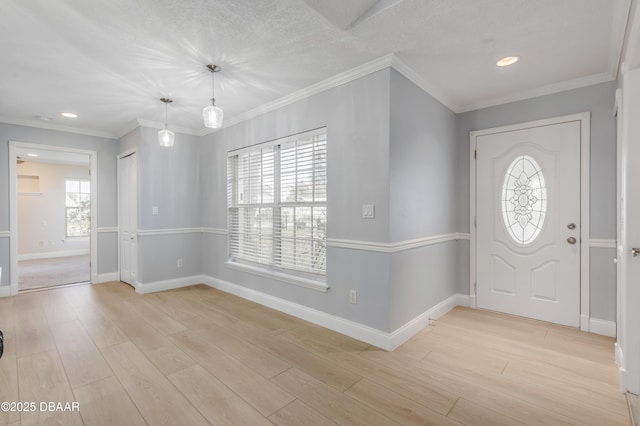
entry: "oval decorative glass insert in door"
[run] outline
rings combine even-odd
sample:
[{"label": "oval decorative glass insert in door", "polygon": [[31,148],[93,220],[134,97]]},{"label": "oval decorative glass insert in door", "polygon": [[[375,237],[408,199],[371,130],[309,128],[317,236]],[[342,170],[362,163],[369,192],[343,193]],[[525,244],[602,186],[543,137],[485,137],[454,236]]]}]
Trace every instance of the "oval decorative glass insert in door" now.
[{"label": "oval decorative glass insert in door", "polygon": [[501,202],[501,209],[504,223],[507,233],[516,244],[523,246],[531,244],[537,239],[541,232],[544,224],[547,207],[547,194],[544,176],[541,168],[533,157],[526,155],[519,155],[513,161],[506,171],[503,184]]}]

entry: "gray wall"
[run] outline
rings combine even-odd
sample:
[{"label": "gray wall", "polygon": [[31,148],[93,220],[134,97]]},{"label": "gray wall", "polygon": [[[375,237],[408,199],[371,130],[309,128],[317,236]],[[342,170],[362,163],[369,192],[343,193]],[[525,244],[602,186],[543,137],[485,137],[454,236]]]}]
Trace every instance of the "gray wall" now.
[{"label": "gray wall", "polygon": [[[199,158],[201,141],[199,137],[177,133],[173,148],[166,148],[159,145],[157,137],[157,129],[141,127],[138,134],[130,134],[120,142],[121,152],[136,147],[138,154],[138,229],[142,231],[175,230],[201,227],[200,200],[201,195],[200,184]],[[142,284],[197,275],[201,274],[201,236],[199,231],[186,233],[179,231],[171,231],[166,235],[149,235],[139,234],[138,271],[138,281]],[[158,215],[152,214],[152,206],[158,206]],[[177,266],[177,259],[182,259],[183,267]]]},{"label": "gray wall", "polygon": [[[200,205],[199,162],[200,138],[193,136],[176,133],[175,145],[169,149],[159,145],[157,137],[157,129],[142,127],[140,143],[138,150],[139,202],[139,229],[144,230],[201,227]],[[159,215],[152,215],[152,206],[157,206]]]},{"label": "gray wall", "polygon": [[584,112],[591,112],[591,128],[590,199],[591,207],[590,211],[591,221],[590,238],[609,239],[616,237],[616,140],[615,119],[612,114],[615,97],[616,81],[492,107],[460,114],[458,122],[458,155],[459,167],[458,200],[459,206],[458,225],[461,232],[469,232],[469,131],[478,130]]},{"label": "gray wall", "polygon": [[[460,232],[469,232],[469,131],[477,130],[584,112],[591,112],[590,215],[590,239],[616,239],[616,136],[615,119],[612,114],[615,97],[616,82],[610,82],[535,98],[464,113],[458,116],[458,180],[457,184],[458,204],[458,228]],[[591,248],[590,280],[591,284],[591,317],[615,322],[615,304],[616,284],[615,269],[611,263],[614,256],[612,249],[602,248]],[[459,269],[458,293],[469,294],[468,273],[468,262]],[[459,242],[460,256],[469,252],[468,242]]]},{"label": "gray wall", "polygon": [[[376,242],[389,242],[389,108],[390,70],[386,69],[228,128],[205,137],[201,151],[202,201],[203,227],[226,228],[226,165],[227,151],[326,126],[328,141],[328,238]],[[385,253],[328,247],[327,281],[331,288],[327,294],[229,269],[224,264],[227,257],[226,235],[204,233],[202,249],[204,274],[263,292],[385,331],[389,331],[389,255]],[[361,204],[375,204],[376,219],[361,219]],[[350,288],[358,291],[358,304],[350,304],[348,298]]]},{"label": "gray wall", "polygon": [[[392,242],[397,242],[457,232],[457,201],[456,184],[457,176],[456,115],[396,71],[392,69],[390,99],[390,233]],[[391,258],[390,299],[391,305],[390,320],[392,331],[456,293],[458,261],[455,255],[457,248],[455,240],[443,243],[394,253]]]},{"label": "gray wall", "polygon": [[136,127],[136,128],[120,138],[118,141],[118,155],[125,153],[127,151],[138,148],[140,144],[141,134],[141,127]]},{"label": "gray wall", "polygon": [[[116,155],[135,146],[139,154],[139,229],[146,231],[207,227],[226,230],[226,163],[227,151],[324,126],[328,130],[329,206],[328,238],[383,243],[397,242],[449,233],[469,231],[469,131],[587,111],[591,111],[591,238],[615,239],[615,122],[611,114],[616,83],[608,83],[456,115],[392,69],[386,69],[200,138],[177,133],[175,146],[168,150],[157,145],[157,129],[137,128],[119,141],[10,125],[0,124],[0,177],[0,232],[9,229],[8,140],[90,149],[98,152],[99,227],[117,227]],[[334,247],[328,247],[328,294],[227,268],[227,235],[217,232],[189,232],[171,231],[166,235],[142,235],[139,240],[140,282],[147,283],[204,274],[389,332],[455,293],[468,294],[469,241],[449,242],[391,254]],[[615,272],[612,249],[591,248],[591,313],[594,318],[615,321]],[[113,233],[99,233],[99,274],[117,271],[117,236]],[[9,238],[0,238],[0,264],[3,268],[2,285],[9,285]],[[361,204],[375,204],[376,219],[361,218]],[[358,290],[358,304],[347,302],[350,289]],[[184,260],[183,268],[176,267],[178,257]],[[158,206],[159,215],[152,215],[152,206]]]},{"label": "gray wall", "polygon": [[[98,227],[110,227],[117,226],[116,171],[116,163],[117,141],[111,139],[50,130],[27,127],[0,123],[0,231],[9,231],[9,141],[14,141],[96,151],[98,163],[97,177],[98,181]],[[10,285],[9,238],[0,238],[0,265],[3,269],[2,278],[2,285]],[[99,260],[112,257],[115,247],[99,233],[98,242]],[[98,273],[114,272],[118,269],[106,270],[99,263]]]}]

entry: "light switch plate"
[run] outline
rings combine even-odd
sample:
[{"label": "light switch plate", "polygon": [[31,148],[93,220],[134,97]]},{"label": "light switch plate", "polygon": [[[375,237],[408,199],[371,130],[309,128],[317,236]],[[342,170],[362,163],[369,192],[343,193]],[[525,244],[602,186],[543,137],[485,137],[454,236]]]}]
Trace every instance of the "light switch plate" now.
[{"label": "light switch plate", "polygon": [[152,215],[158,215],[158,206],[152,206]]},{"label": "light switch plate", "polygon": [[375,208],[373,204],[363,204],[362,207],[362,218],[369,219],[373,219],[375,216]]}]

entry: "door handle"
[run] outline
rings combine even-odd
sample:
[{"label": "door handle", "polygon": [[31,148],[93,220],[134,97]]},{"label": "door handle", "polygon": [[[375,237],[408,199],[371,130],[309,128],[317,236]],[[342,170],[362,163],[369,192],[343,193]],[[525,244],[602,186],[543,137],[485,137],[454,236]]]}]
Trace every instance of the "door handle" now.
[{"label": "door handle", "polygon": [[636,256],[640,255],[640,248],[631,248],[631,250],[633,257],[638,257]]},{"label": "door handle", "polygon": [[567,237],[567,242],[572,245],[576,243],[577,241],[575,237],[569,237],[568,239]]}]

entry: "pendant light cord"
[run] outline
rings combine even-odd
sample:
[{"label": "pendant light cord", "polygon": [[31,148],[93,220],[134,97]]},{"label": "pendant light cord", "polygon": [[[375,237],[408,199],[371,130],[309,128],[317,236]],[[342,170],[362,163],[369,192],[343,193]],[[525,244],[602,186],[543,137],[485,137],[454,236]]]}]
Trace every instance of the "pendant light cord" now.
[{"label": "pendant light cord", "polygon": [[169,128],[168,127],[168,103],[165,102],[165,129]]},{"label": "pendant light cord", "polygon": [[168,129],[168,104],[173,102],[171,99],[167,98],[162,98],[159,100],[165,104],[165,130]]},{"label": "pendant light cord", "polygon": [[211,70],[211,88],[212,96],[211,101],[213,106],[215,106],[215,88],[214,79],[215,71],[213,70]]}]

